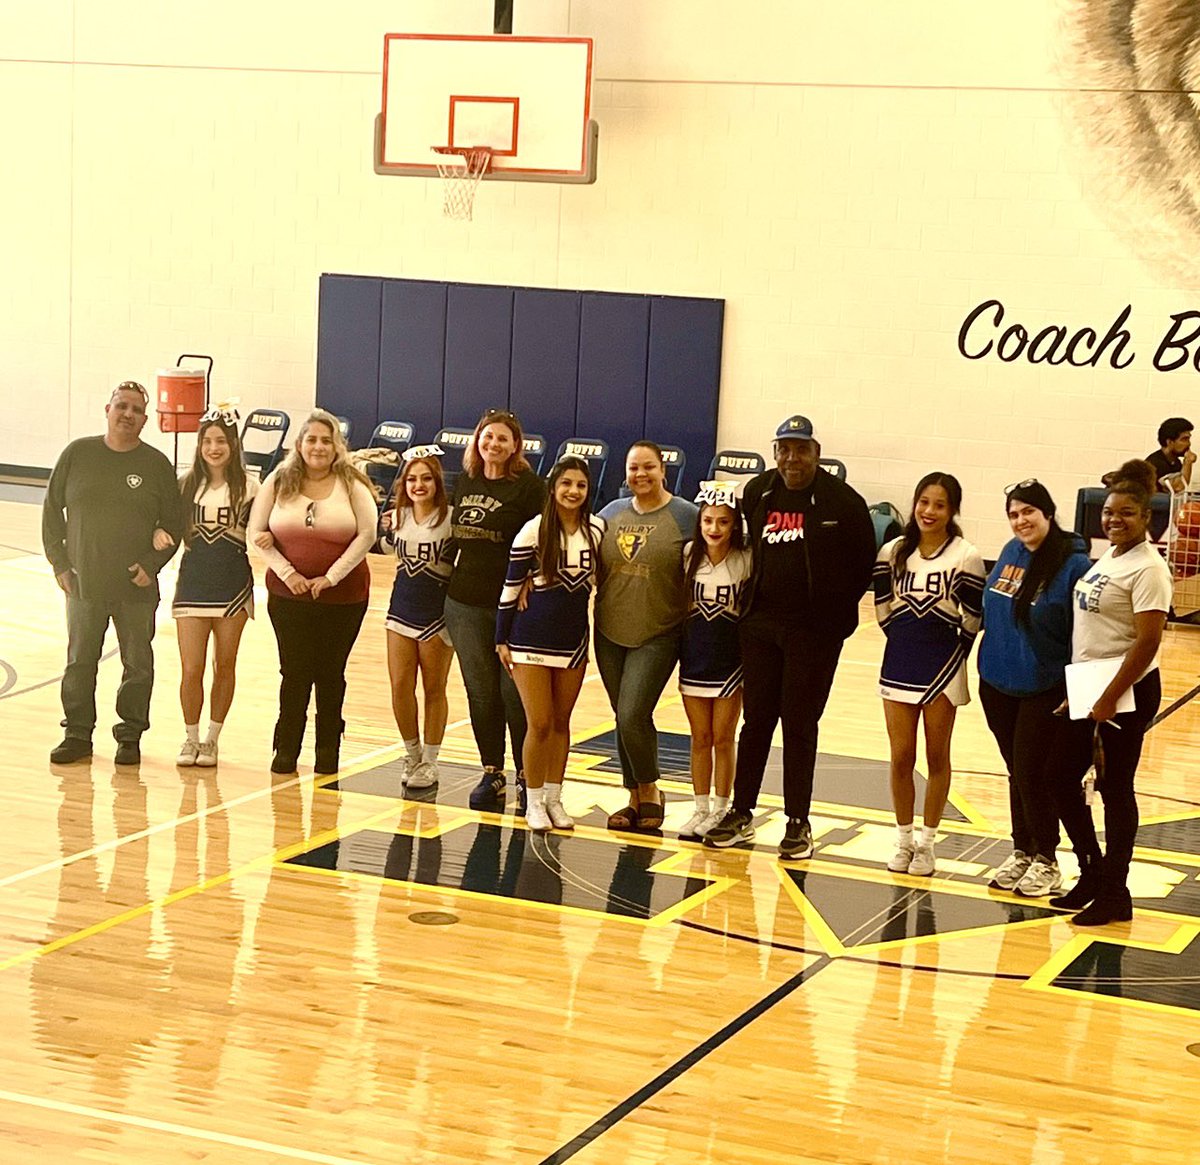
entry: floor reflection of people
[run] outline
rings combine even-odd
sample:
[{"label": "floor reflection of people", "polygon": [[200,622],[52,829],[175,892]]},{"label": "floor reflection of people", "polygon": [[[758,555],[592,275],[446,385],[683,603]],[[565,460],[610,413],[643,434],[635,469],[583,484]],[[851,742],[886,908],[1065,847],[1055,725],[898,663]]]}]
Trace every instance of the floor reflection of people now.
[{"label": "floor reflection of people", "polygon": [[[164,988],[168,972],[161,946],[153,941],[153,912],[147,910],[58,950],[39,955],[31,964],[30,975],[37,1041],[53,1056],[76,1061],[88,1070],[94,1090],[107,1102],[122,1100],[131,1092],[133,1071],[158,1038],[161,1011],[145,1004]],[[59,870],[58,898],[44,938],[46,945],[66,938],[90,926],[145,905],[150,899],[147,875],[149,839],[141,838],[116,845],[109,877],[104,881],[101,862],[95,857],[68,860],[95,847],[92,771],[85,770],[64,775],[58,819],[60,851],[65,861]],[[113,775],[113,821],[118,838],[137,834],[148,828],[146,789],[135,773],[125,767]]]},{"label": "floor reflection of people", "polygon": [[[162,1010],[162,1035],[173,1037],[178,1084],[189,1095],[213,1095],[219,1080],[221,1061],[232,1019],[233,983],[244,919],[244,901],[234,882],[226,879],[162,912],[163,923],[171,937],[172,963],[164,992],[157,998]],[[217,878],[229,872],[230,828],[213,769],[183,769],[179,822],[173,831],[175,858],[171,882],[172,894]],[[201,799],[205,813],[200,817]]]}]

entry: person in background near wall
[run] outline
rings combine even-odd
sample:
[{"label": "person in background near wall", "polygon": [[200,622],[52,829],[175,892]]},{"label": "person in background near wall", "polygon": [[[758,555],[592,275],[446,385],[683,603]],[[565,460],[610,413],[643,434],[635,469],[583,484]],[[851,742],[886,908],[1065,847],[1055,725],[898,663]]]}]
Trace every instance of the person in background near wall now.
[{"label": "person in background near wall", "polygon": [[[951,782],[950,744],[957,708],[969,701],[966,664],[981,618],[984,565],[978,550],[963,538],[956,520],[961,507],[962,489],[955,476],[935,471],[922,478],[916,486],[911,514],[903,534],[880,549],[874,571],[875,611],[886,638],[880,683],[891,754],[890,782],[898,833],[896,850],[887,867],[890,871],[926,876],[935,872],[935,839]],[[915,768],[918,724],[923,718],[928,772],[921,838],[914,840]]]},{"label": "person in background near wall", "polygon": [[[1067,894],[1051,900],[1051,905],[1082,910],[1073,920],[1077,925],[1092,926],[1132,919],[1132,902],[1127,883],[1139,818],[1133,785],[1145,734],[1157,713],[1161,697],[1158,654],[1172,597],[1172,578],[1165,560],[1147,540],[1151,501],[1156,486],[1155,471],[1143,461],[1129,461],[1114,474],[1102,512],[1102,525],[1111,547],[1075,584],[1072,662],[1119,661],[1116,673],[1093,705],[1088,719],[1067,722],[1064,731],[1069,763],[1055,766],[1060,804],[1072,806],[1085,829],[1093,828],[1079,779],[1093,759],[1094,738],[1098,737],[1103,753],[1103,769],[1097,783],[1104,805],[1106,851],[1102,860],[1083,866],[1079,883]],[[1118,701],[1132,688],[1134,710],[1117,712]],[[1089,845],[1097,846],[1093,831]]]},{"label": "person in background near wall", "polygon": [[365,559],[377,536],[376,500],[368,478],[351,464],[337,418],[322,409],[315,409],[301,426],[294,448],[261,487],[252,507],[249,533],[267,563],[268,612],[278,643],[281,677],[279,717],[275,728],[272,773],[295,772],[305,730],[310,694],[316,689],[315,773],[324,775],[336,773],[339,766],[346,665],[366,612],[371,578]]},{"label": "person in background near wall", "polygon": [[542,513],[522,527],[514,542],[496,620],[496,651],[521,695],[528,723],[522,762],[528,787],[527,823],[534,832],[573,828],[574,823],[560,801],[570,744],[570,718],[584,680],[589,642],[588,610],[605,522],[591,514],[588,462],[569,455],[555,463],[548,480],[549,495]]},{"label": "person in background near wall", "polygon": [[1196,454],[1191,450],[1192,423],[1183,417],[1174,417],[1166,420],[1160,425],[1157,436],[1160,448],[1144,458],[1155,469],[1158,492],[1181,492],[1189,487]]},{"label": "person in background near wall", "polygon": [[597,666],[616,718],[616,742],[629,804],[608,817],[608,828],[618,830],[658,830],[663,823],[665,807],[657,782],[659,773],[657,733],[653,718],[654,709],[678,660],[682,625],[687,611],[682,550],[697,521],[697,507],[667,491],[662,450],[652,441],[637,441],[626,454],[626,481],[632,496],[612,501],[600,514],[607,524],[602,547],[602,578],[595,611],[595,646]]},{"label": "person in background near wall", "polygon": [[809,818],[820,719],[829,695],[842,645],[858,624],[858,605],[871,580],[876,550],[873,523],[865,502],[855,491],[819,466],[820,448],[809,419],[798,414],[782,422],[773,436],[776,466],[746,484],[743,501],[755,563],[740,634],[744,675],[744,722],[739,741],[732,809],[704,838],[705,845],[723,847],[754,839],[753,816],[776,724],[783,720],[783,789],[787,822],[779,853],[783,859],[804,859],[814,852]]},{"label": "person in background near wall", "polygon": [[692,539],[684,548],[685,589],[688,595],[688,615],[684,624],[680,657],[679,684],[691,734],[690,767],[695,801],[694,813],[680,829],[680,838],[699,841],[723,819],[729,808],[734,775],[736,729],[741,710],[743,674],[737,631],[748,579],[752,571],[752,555],[747,545],[741,508],[732,482],[703,481],[696,502],[701,506]]},{"label": "person in background near wall", "polygon": [[506,722],[517,776],[518,810],[526,811],[526,788],[521,769],[527,723],[520,696],[496,651],[496,617],[512,544],[519,530],[541,512],[546,495],[546,484],[531,468],[523,453],[523,432],[517,416],[505,410],[490,409],[481,416],[463,456],[463,471],[454,482],[451,528],[455,560],[443,611],[467,693],[470,719],[483,771],[469,798],[469,806],[476,811],[500,811],[505,804],[506,780],[504,769]]},{"label": "person in background near wall", "polygon": [[1004,547],[985,584],[983,634],[978,656],[981,705],[1008,772],[1013,851],[994,872],[989,885],[1034,898],[1056,893],[1062,881],[1057,859],[1060,816],[1083,869],[1100,858],[1093,829],[1068,805],[1060,807],[1056,799],[1055,748],[1063,723],[1055,713],[1065,696],[1064,669],[1071,655],[1072,587],[1090,566],[1085,539],[1061,528],[1055,518],[1056,506],[1046,487],[1033,478],[1005,487],[1005,510],[1014,536]]},{"label": "person in background near wall", "polygon": [[[218,760],[218,739],[234,697],[238,648],[248,618],[253,617],[253,577],[247,554],[246,537],[251,506],[259,483],[246,475],[237,427],[238,415],[231,407],[215,407],[200,418],[194,464],[180,481],[181,499],[187,515],[182,559],[172,608],[181,660],[180,698],[186,736],[177,759],[178,766],[214,767]],[[209,726],[202,742],[199,732],[207,651],[211,635],[214,652]],[[168,545],[169,534],[159,530],[155,545]]]},{"label": "person in background near wall", "polygon": [[[433,445],[406,449],[394,492],[394,506],[386,510],[381,518],[386,541],[394,547],[398,563],[386,620],[388,662],[393,712],[406,752],[403,782],[411,791],[430,788],[439,781],[438,757],[448,717],[447,680],[454,653],[445,624],[444,603],[451,567],[449,553],[450,513],[440,462],[441,447]],[[416,685],[418,671],[423,683],[425,726],[423,743],[419,724]]]},{"label": "person in background near wall", "polygon": [[[68,636],[67,664],[61,684],[65,737],[50,753],[51,762],[64,765],[90,757],[96,717],[95,694],[97,670],[109,621],[116,629],[123,671],[115,705],[120,720],[113,730],[117,745],[114,761],[122,766],[140,763],[140,737],[147,730],[154,674],[152,642],[159,594],[156,577],[172,555],[183,531],[182,508],[173,466],[163,454],[140,440],[147,419],[148,394],[141,384],[128,380],[114,388],[106,408],[106,434],[74,440],[63,450],[52,472],[41,516],[44,552],[65,595]],[[158,527],[171,536],[172,545],[155,551],[152,538]]]}]

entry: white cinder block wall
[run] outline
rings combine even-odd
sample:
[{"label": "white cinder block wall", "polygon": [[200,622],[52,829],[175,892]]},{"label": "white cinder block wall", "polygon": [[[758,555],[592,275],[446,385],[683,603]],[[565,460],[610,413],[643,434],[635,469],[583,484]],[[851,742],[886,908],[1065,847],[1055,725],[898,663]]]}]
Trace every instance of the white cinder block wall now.
[{"label": "white cinder block wall", "polygon": [[[317,3],[151,0],[20,0],[0,9],[0,137],[7,176],[0,188],[0,421],[7,436],[0,462],[48,467],[68,438],[99,429],[108,388],[127,375],[146,379],[185,350],[215,355],[215,393],[302,413],[313,399],[317,281],[321,271],[723,297],[727,302],[720,441],[766,451],[777,420],[806,411],[865,497],[907,503],[915,480],[932,467],[956,472],[966,488],[965,530],[992,554],[1006,537],[1000,487],[1026,475],[1046,480],[1069,520],[1076,490],[1127,456],[1148,453],[1164,415],[1195,412],[1195,371],[1155,372],[1150,359],[1172,313],[1193,308],[1195,291],[1155,266],[1151,214],[1134,242],[1101,179],[1126,164],[1125,152],[1080,115],[1071,29],[1085,0],[1012,0],[1001,9],[957,0],[757,1],[739,9],[703,0],[516,0],[516,31],[596,37],[595,115],[601,126],[600,179],[593,188],[485,183],[471,225],[444,222],[434,181],[376,177],[371,169],[372,119],[379,106],[382,35],[389,31],[490,31],[492,0]],[[1134,362],[1124,370],[963,359],[955,339],[968,310],[993,297],[1032,331],[1051,323],[1104,330],[1128,303]]]}]

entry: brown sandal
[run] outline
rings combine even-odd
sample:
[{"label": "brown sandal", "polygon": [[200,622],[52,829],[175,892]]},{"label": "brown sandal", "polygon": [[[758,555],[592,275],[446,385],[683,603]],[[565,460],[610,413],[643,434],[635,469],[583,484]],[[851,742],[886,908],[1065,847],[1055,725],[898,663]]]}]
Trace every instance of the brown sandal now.
[{"label": "brown sandal", "polygon": [[607,828],[611,830],[628,831],[635,831],[638,827],[640,812],[639,806],[630,804],[610,815],[607,821]]},{"label": "brown sandal", "polygon": [[665,800],[661,799],[657,801],[640,801],[637,811],[638,816],[637,823],[638,830],[651,831],[660,830],[663,824],[665,815]]}]

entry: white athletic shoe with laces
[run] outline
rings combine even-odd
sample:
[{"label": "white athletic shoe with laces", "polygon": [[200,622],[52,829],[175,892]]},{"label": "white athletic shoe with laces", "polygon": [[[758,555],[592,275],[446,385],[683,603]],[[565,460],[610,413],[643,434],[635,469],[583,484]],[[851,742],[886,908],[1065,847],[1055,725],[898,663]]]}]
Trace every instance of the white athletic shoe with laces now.
[{"label": "white athletic shoe with laces", "polygon": [[431,788],[439,782],[440,773],[436,764],[432,762],[421,761],[414,764],[410,762],[404,783],[409,790],[421,790]]},{"label": "white athletic shoe with laces", "polygon": [[697,828],[711,815],[702,809],[696,808],[690,817],[679,830],[679,838],[687,840],[691,840],[701,836]]},{"label": "white athletic shoe with laces", "polygon": [[548,812],[548,808],[543,802],[536,802],[530,799],[527,805],[526,820],[528,827],[535,832],[548,832],[554,827]]},{"label": "white athletic shoe with laces", "polygon": [[554,829],[562,830],[573,830],[575,823],[563,806],[560,801],[553,801],[547,800],[545,804],[545,809]]},{"label": "white athletic shoe with laces", "polygon": [[915,848],[913,844],[902,844],[898,843],[895,852],[887,864],[887,869],[892,872],[907,873],[914,856]]},{"label": "white athletic shoe with laces", "polygon": [[1015,850],[995,871],[989,883],[991,887],[1004,890],[1012,890],[1024,876],[1032,863],[1032,856],[1019,850]]},{"label": "white athletic shoe with laces", "polygon": [[180,767],[188,767],[196,765],[200,747],[199,742],[186,738],[181,747],[176,763]]},{"label": "white athletic shoe with laces", "polygon": [[1026,897],[1043,897],[1057,892],[1062,887],[1062,874],[1056,862],[1048,862],[1040,857],[1035,857],[1028,869],[1014,887],[1016,894]]},{"label": "white athletic shoe with laces", "polygon": [[921,876],[931,876],[935,869],[935,858],[933,845],[918,844],[915,849],[907,871],[910,875]]},{"label": "white athletic shoe with laces", "polygon": [[203,741],[199,745],[195,764],[200,767],[215,767],[218,762],[218,745],[216,741]]},{"label": "white athletic shoe with laces", "polygon": [[711,810],[694,828],[695,837],[702,838],[723,819],[727,810]]}]

